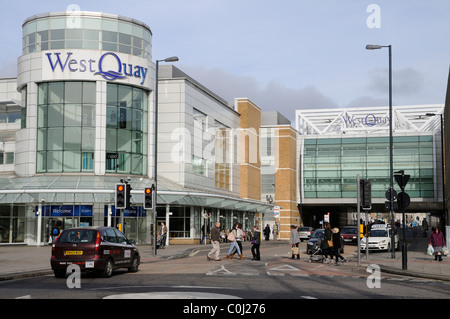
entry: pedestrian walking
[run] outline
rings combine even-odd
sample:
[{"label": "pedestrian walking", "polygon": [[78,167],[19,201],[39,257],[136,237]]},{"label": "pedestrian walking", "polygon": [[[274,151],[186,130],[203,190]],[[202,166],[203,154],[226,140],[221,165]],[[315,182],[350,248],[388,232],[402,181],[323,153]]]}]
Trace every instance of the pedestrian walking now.
[{"label": "pedestrian walking", "polygon": [[220,261],[221,259],[219,258],[220,250],[220,223],[219,220],[211,230],[211,241],[212,247],[211,251],[207,254],[207,259],[211,261],[211,256],[215,255],[214,256],[214,260],[216,261]]},{"label": "pedestrian walking", "polygon": [[324,235],[324,239],[321,242],[321,246],[322,252],[325,258],[324,262],[328,263],[333,259],[333,255],[332,246],[333,248],[332,233],[331,226],[329,223],[325,223]]},{"label": "pedestrian walking", "polygon": [[440,227],[436,227],[432,232],[430,236],[429,245],[432,245],[433,249],[434,249],[435,259],[436,260],[442,261],[443,248],[446,246],[445,239],[442,233],[439,228]]},{"label": "pedestrian walking", "polygon": [[[209,225],[204,224],[201,229],[202,233],[201,244],[203,244],[204,240],[208,238],[208,234],[210,233]],[[206,245],[206,242],[205,243]]]},{"label": "pedestrian walking", "polygon": [[229,250],[227,254],[227,259],[231,259],[233,258],[229,256],[235,247],[241,260],[245,259],[246,258],[242,255],[236,240],[237,234],[237,230],[238,224],[236,224],[234,228],[230,233],[228,236],[228,241],[231,243],[230,246]]},{"label": "pedestrian walking", "polygon": [[158,237],[159,237],[160,245],[159,244],[160,249],[164,249],[165,248],[167,232],[168,232],[167,225],[166,227],[164,222],[161,222],[161,226],[160,231]]},{"label": "pedestrian walking", "polygon": [[300,254],[299,247],[298,247],[300,242],[299,233],[298,235],[297,227],[293,225],[291,225],[291,233],[290,237],[291,251],[292,256],[291,259],[295,259],[295,256],[297,256],[297,259],[300,259]]},{"label": "pedestrian walking", "polygon": [[338,260],[341,259],[344,262],[348,261],[340,254],[341,247],[342,249],[341,242],[341,235],[339,230],[336,226],[334,229],[333,227],[333,232],[332,237],[334,254],[336,258],[335,265],[338,265]]},{"label": "pedestrian walking", "polygon": [[268,223],[264,229],[264,234],[266,242],[267,241],[269,240],[270,232],[270,227]]},{"label": "pedestrian walking", "polygon": [[277,222],[275,222],[275,225],[273,227],[273,232],[272,230],[273,236],[273,238],[276,242],[278,234],[279,231]]},{"label": "pedestrian walking", "polygon": [[[242,227],[244,226],[240,223],[237,223],[236,226],[236,242],[239,247],[242,256],[243,254],[243,250],[242,241],[244,240],[245,236]],[[233,259],[234,255],[237,251],[236,249],[233,249],[233,252],[230,254],[230,258]]]},{"label": "pedestrian walking", "polygon": [[252,239],[251,244],[252,244],[251,248],[252,256],[253,256],[252,260],[260,260],[260,252],[261,234],[258,230],[257,226],[254,226],[253,229],[252,235]]}]

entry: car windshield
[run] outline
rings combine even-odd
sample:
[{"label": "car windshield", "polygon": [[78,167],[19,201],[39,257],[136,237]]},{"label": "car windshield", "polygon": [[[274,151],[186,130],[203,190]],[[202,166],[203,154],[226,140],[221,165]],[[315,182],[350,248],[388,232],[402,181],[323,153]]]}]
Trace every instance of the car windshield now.
[{"label": "car windshield", "polygon": [[376,230],[372,230],[370,234],[371,237],[387,237],[388,235],[387,230],[383,229],[378,229]]},{"label": "car windshield", "polygon": [[309,228],[307,227],[300,227],[299,226],[298,231],[309,231]]},{"label": "car windshield", "polygon": [[319,238],[323,239],[324,238],[324,234],[323,230],[317,230],[313,233],[312,238]]},{"label": "car windshield", "polygon": [[357,234],[357,229],[355,228],[343,228],[341,232],[341,233],[346,234]]},{"label": "car windshield", "polygon": [[91,243],[95,242],[96,238],[96,235],[97,231],[95,230],[77,229],[74,229],[70,230],[65,230],[61,235],[58,241],[58,243]]}]

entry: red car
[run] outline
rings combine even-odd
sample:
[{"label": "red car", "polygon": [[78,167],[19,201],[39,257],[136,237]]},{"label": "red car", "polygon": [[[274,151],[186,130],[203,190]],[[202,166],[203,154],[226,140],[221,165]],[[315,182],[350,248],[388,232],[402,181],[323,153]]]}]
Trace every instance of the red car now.
[{"label": "red car", "polygon": [[341,236],[343,239],[344,243],[357,243],[358,230],[356,226],[345,226],[347,227],[343,227],[340,231]]},{"label": "red car", "polygon": [[78,265],[82,271],[97,271],[104,277],[111,277],[114,269],[121,268],[127,268],[131,272],[137,272],[140,262],[140,257],[139,252],[133,241],[127,239],[124,234],[115,228],[109,227],[81,227],[64,230],[53,243],[50,263],[56,277],[65,277],[69,265],[74,264]]}]

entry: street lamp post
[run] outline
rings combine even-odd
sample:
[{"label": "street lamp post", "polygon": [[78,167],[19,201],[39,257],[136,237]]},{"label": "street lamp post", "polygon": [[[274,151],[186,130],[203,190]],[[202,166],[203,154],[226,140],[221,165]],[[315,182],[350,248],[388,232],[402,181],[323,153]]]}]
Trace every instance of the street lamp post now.
[{"label": "street lamp post", "polygon": [[[389,199],[390,203],[391,227],[391,257],[395,259],[395,252],[394,220],[394,210],[393,206],[394,204],[393,171],[393,131],[392,124],[393,120],[392,113],[392,46],[390,45],[385,46],[379,45],[366,45],[366,50],[373,50],[380,49],[386,47],[388,48],[389,56],[389,143],[390,157],[389,155],[390,163],[390,189],[389,187],[390,195]],[[402,239],[405,240],[405,238]]]},{"label": "street lamp post", "polygon": [[153,226],[154,230],[153,235],[153,253],[156,257],[157,251],[157,247],[156,243],[157,237],[156,231],[157,229],[156,225],[157,205],[157,158],[158,150],[157,146],[158,146],[157,140],[158,130],[158,88],[159,66],[159,62],[177,62],[179,59],[175,56],[160,60],[156,60],[155,79],[155,93],[154,116],[154,175],[153,173],[154,185],[155,187],[153,191],[153,205],[154,209],[153,214]]}]

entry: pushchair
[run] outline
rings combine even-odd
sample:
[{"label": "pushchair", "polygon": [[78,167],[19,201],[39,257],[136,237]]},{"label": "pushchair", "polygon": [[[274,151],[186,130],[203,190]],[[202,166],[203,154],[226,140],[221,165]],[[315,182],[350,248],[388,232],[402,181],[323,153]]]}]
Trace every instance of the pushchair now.
[{"label": "pushchair", "polygon": [[157,247],[155,248],[160,249],[164,249],[165,247],[165,236],[162,236],[158,235],[157,240]]},{"label": "pushchair", "polygon": [[310,256],[308,260],[309,264],[310,263],[314,261],[319,262],[324,262],[324,258],[322,250],[320,247],[320,245],[318,241],[309,252]]}]

